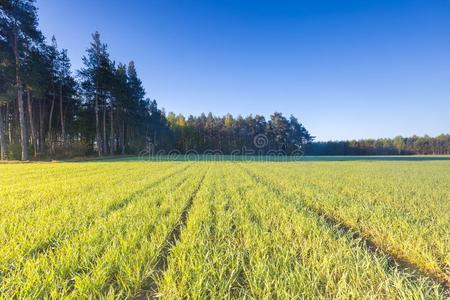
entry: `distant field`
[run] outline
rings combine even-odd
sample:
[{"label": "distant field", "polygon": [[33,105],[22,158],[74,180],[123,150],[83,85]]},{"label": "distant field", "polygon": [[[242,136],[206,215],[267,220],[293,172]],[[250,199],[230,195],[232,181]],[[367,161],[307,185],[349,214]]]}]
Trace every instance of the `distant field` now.
[{"label": "distant field", "polygon": [[152,162],[131,158],[110,161],[55,163],[0,164],[0,298],[123,298],[212,299],[235,298],[266,299],[314,299],[319,298],[368,299],[447,299],[450,295],[450,160],[446,157],[417,157],[366,159],[314,158],[310,157],[299,162],[205,161],[180,161]]}]

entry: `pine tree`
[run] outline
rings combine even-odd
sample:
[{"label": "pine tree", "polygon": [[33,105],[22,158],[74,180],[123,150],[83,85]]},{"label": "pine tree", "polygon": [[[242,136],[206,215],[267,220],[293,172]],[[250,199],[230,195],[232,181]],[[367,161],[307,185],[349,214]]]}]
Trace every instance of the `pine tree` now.
[{"label": "pine tree", "polygon": [[21,156],[22,160],[28,160],[28,141],[25,114],[25,107],[23,99],[22,67],[28,51],[33,44],[38,43],[42,41],[42,35],[37,28],[37,11],[34,0],[3,0],[1,3],[2,14],[1,15],[1,31],[6,42],[13,54],[15,67],[15,81],[17,92],[17,99],[19,111],[20,136],[21,148]]},{"label": "pine tree", "polygon": [[132,140],[128,142],[132,144],[132,148],[136,150],[145,146],[146,125],[145,123],[148,113],[148,103],[144,100],[145,94],[145,90],[143,87],[142,82],[138,77],[134,61],[130,61],[128,65],[127,73],[128,79],[128,84],[130,96],[130,104],[129,102],[131,120],[129,128],[129,138]]},{"label": "pine tree", "polygon": [[[13,88],[14,84],[13,75],[14,77],[14,71],[13,58],[11,52],[7,51],[7,45],[6,40],[0,39],[0,160],[5,160],[7,157],[7,143],[5,133],[5,125],[6,109],[7,105],[14,96],[14,92]],[[4,31],[0,31],[1,35],[4,36]],[[3,26],[0,26],[0,30],[4,30]]]},{"label": "pine tree", "polygon": [[127,72],[125,64],[119,63],[114,73],[114,84],[112,92],[113,97],[115,102],[116,110],[116,116],[117,114],[116,123],[118,128],[119,138],[119,147],[121,155],[125,154],[126,144],[125,129],[125,125],[127,121],[130,108],[129,102],[130,98],[130,93],[128,85],[128,79]]},{"label": "pine tree", "polygon": [[271,115],[270,124],[271,135],[273,138],[274,148],[279,149],[285,150],[285,149],[287,145],[288,135],[289,123],[287,119],[280,113],[276,112]]},{"label": "pine tree", "polygon": [[61,131],[61,141],[63,146],[65,146],[66,138],[66,129],[64,111],[64,91],[68,90],[69,86],[72,81],[70,68],[71,68],[70,60],[67,55],[67,50],[63,49],[59,54],[58,59],[58,68],[57,73],[59,88],[59,103]]},{"label": "pine tree", "polygon": [[97,152],[100,157],[103,154],[106,141],[105,139],[101,137],[100,119],[100,109],[101,105],[106,110],[106,100],[109,84],[111,80],[111,64],[107,50],[107,45],[100,42],[100,33],[96,32],[92,35],[93,39],[90,49],[87,49],[87,55],[82,57],[84,66],[79,72],[82,79],[81,85],[85,96],[90,105],[94,107],[95,121],[95,139]]}]

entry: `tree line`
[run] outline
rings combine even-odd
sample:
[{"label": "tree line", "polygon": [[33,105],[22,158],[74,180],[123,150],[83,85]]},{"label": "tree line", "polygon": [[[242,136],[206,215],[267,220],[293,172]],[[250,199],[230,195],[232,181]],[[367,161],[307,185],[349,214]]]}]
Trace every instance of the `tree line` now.
[{"label": "tree line", "polygon": [[426,135],[421,137],[419,136],[406,137],[398,136],[394,138],[368,139],[361,140],[341,141],[315,142],[307,145],[306,153],[312,155],[409,155],[413,154],[418,155],[450,155],[450,134],[442,134],[435,137],[431,137]]},{"label": "tree line", "polygon": [[272,150],[276,150],[288,154],[300,149],[314,138],[295,117],[291,115],[289,120],[280,113],[274,112],[267,121],[264,116],[258,115],[251,115],[244,117],[240,116],[234,117],[230,114],[218,117],[210,113],[208,115],[202,114],[198,117],[190,116],[186,118],[182,115],[176,115],[170,112],[167,116],[167,120],[171,130],[171,136],[173,140],[173,147],[181,153],[185,153],[190,150],[194,150],[198,152],[203,152],[207,150],[216,150],[221,153],[226,154],[241,154],[258,153],[265,154]]}]

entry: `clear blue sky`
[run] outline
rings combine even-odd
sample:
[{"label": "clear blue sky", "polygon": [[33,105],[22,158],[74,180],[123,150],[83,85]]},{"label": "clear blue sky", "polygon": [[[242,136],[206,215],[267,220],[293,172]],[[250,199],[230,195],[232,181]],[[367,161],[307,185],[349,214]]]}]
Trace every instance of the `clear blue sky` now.
[{"label": "clear blue sky", "polygon": [[235,115],[260,114],[267,116],[274,111],[296,115],[319,140],[404,136],[430,134],[450,133],[450,1],[416,0],[300,1],[189,1],[57,0],[38,0],[40,27],[48,38],[55,34],[60,47],[67,48],[74,68],[81,67],[81,58],[91,39],[91,33],[98,29],[104,42],[108,44],[112,59],[120,62],[134,60],[149,97],[157,99],[159,105],[169,111],[187,115],[210,111],[219,116],[228,112]]}]

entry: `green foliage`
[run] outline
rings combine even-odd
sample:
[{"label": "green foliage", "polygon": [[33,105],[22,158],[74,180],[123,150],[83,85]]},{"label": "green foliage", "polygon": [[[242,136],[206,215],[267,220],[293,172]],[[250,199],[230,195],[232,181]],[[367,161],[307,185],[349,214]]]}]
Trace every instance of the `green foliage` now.
[{"label": "green foliage", "polygon": [[54,158],[57,159],[78,158],[82,158],[87,156],[91,154],[93,154],[93,150],[90,144],[89,144],[82,142],[74,142],[68,147],[63,145],[59,145],[55,147],[55,153]]},{"label": "green foliage", "polygon": [[[235,118],[230,114],[221,117],[215,116],[211,113],[206,116],[204,113],[197,117],[191,115],[186,119],[182,114],[176,115],[170,111],[167,116],[167,121],[170,126],[174,139],[174,148],[182,153],[191,150],[195,150],[199,152],[203,152],[207,150],[217,150],[224,154],[234,154],[238,151],[242,154],[246,151],[253,151],[253,154],[265,154],[271,151],[282,151],[286,154],[290,154],[294,151],[307,144],[312,142],[314,138],[298,120],[292,115],[289,120],[280,113],[275,112],[267,122],[263,116],[257,115],[256,116],[250,115],[246,117],[239,116]],[[262,135],[264,140],[261,145],[255,145],[255,138]]]},{"label": "green foliage", "polygon": [[19,144],[15,144],[9,144],[7,150],[7,156],[9,160],[20,160],[21,158],[21,145]]},{"label": "green foliage", "polygon": [[307,154],[310,155],[392,155],[405,154],[410,155],[414,154],[419,155],[446,155],[450,154],[450,134],[442,134],[435,137],[431,137],[426,135],[422,137],[417,136],[407,137],[398,136],[393,139],[386,138],[345,141],[340,141],[318,142],[310,144],[307,149]]},{"label": "green foliage", "polygon": [[[20,160],[21,158],[21,145],[16,143],[11,143],[13,144],[8,144],[6,153],[8,161],[9,160]],[[32,147],[30,144],[28,150],[28,151],[30,155],[33,151]]]}]

